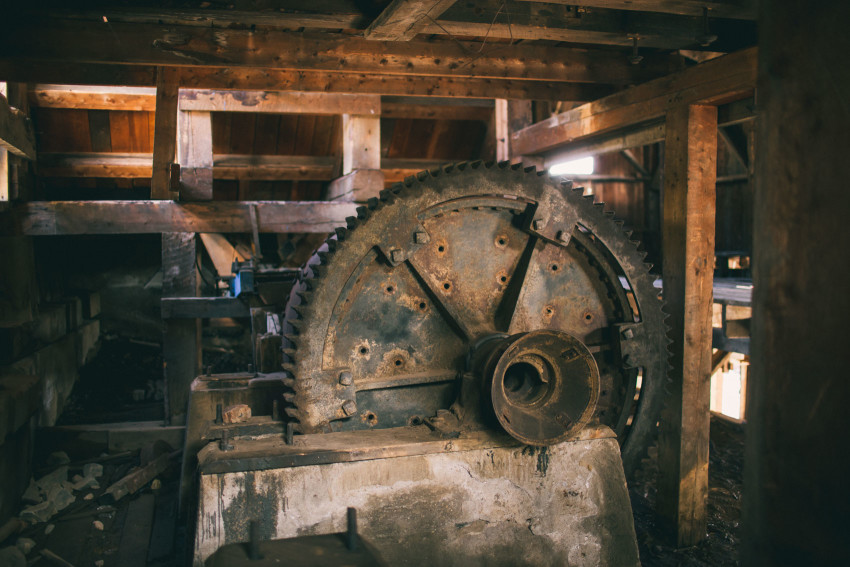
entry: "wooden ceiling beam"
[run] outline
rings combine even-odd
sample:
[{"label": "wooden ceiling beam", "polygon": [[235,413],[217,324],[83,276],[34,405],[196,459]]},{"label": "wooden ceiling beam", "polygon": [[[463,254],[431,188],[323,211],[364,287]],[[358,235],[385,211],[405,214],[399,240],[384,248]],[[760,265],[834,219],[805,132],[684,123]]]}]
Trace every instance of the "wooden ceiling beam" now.
[{"label": "wooden ceiling beam", "polygon": [[[245,180],[287,181],[298,180],[329,181],[333,179],[337,158],[333,156],[218,155],[214,155],[213,166],[214,179]],[[39,155],[38,173],[41,177],[64,178],[97,178],[150,179],[152,169],[152,154],[136,153],[44,153]],[[381,170],[389,172],[387,176],[397,181],[426,169],[431,169],[446,162],[438,160],[383,158],[380,164]]]},{"label": "wooden ceiling beam", "polygon": [[[300,92],[244,90],[240,91],[197,89],[180,89],[178,102],[180,111],[217,112],[286,113],[324,115],[339,115],[345,113],[360,115],[380,115],[380,97],[376,95],[361,95],[337,93]],[[155,107],[155,89],[140,87],[81,87],[65,85],[33,85],[28,94],[31,106],[47,108],[64,108],[139,111],[153,111]]]},{"label": "wooden ceiling beam", "polygon": [[9,236],[19,235],[44,236],[79,234],[140,234],[174,232],[220,233],[252,233],[253,214],[256,210],[256,225],[259,233],[328,233],[345,224],[346,217],[355,215],[356,204],[343,202],[231,201],[217,201],[181,203],[173,201],[33,201],[16,204],[0,215],[0,235]]},{"label": "wooden ceiling beam", "polygon": [[580,0],[516,0],[520,2],[539,2],[551,4],[587,7],[620,10],[661,13],[691,16],[701,16],[704,8],[708,8],[710,17],[750,20],[756,20],[756,3],[752,0]]},{"label": "wooden ceiling beam", "polygon": [[608,132],[660,119],[664,116],[670,104],[718,104],[746,98],[755,90],[757,49],[751,48],[715,59],[663,78],[658,79],[583,105],[535,124],[511,135],[511,147],[513,155],[535,155],[572,143]]},{"label": "wooden ceiling beam", "polygon": [[[512,79],[483,79],[479,78],[383,75],[361,73],[293,71],[268,69],[240,68],[174,67],[182,88],[266,90],[284,91],[357,93],[396,96],[436,97],[465,99],[500,98],[583,102],[597,99],[613,92],[614,87],[598,84]],[[138,65],[88,64],[66,64],[48,61],[0,58],[0,80],[29,83],[60,83],[66,85],[121,85],[137,87],[149,87],[155,85],[155,66]]]},{"label": "wooden ceiling beam", "polygon": [[393,0],[368,27],[364,34],[367,39],[387,41],[408,41],[414,38],[428,23],[432,22],[454,4],[456,0]]},{"label": "wooden ceiling beam", "polygon": [[212,67],[234,75],[234,68],[257,68],[296,71],[322,71],[410,77],[439,77],[526,80],[624,85],[637,83],[669,73],[678,60],[665,55],[647,55],[641,65],[631,65],[620,52],[541,45],[490,44],[482,52],[480,42],[438,41],[376,42],[339,34],[310,34],[275,31],[225,30],[123,23],[97,24],[68,21],[40,21],[36,24],[11,26],[0,37],[0,50],[7,59],[27,61],[40,60],[62,64],[99,64]]},{"label": "wooden ceiling beam", "polygon": [[[623,12],[619,10],[578,8],[574,5],[557,5],[538,2],[514,2],[506,5],[499,0],[485,0],[474,3],[460,3],[449,10],[438,20],[429,20],[422,31],[431,34],[458,36],[472,36],[518,40],[548,40],[584,44],[598,44],[631,47],[632,37],[638,36],[640,47],[667,49],[701,49],[699,37],[705,34],[703,19],[699,17],[652,13]],[[711,45],[711,50],[723,52],[735,51],[753,45],[756,39],[755,22],[721,20],[711,22],[710,31],[718,37]]]}]

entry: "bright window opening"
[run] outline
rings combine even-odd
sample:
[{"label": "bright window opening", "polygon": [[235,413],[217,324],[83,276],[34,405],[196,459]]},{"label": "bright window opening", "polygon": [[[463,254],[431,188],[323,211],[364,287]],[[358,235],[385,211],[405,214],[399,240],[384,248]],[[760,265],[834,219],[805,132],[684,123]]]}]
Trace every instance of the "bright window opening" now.
[{"label": "bright window opening", "polygon": [[710,407],[711,411],[719,413],[736,420],[745,420],[744,410],[746,402],[746,386],[747,372],[749,364],[746,356],[735,353],[730,353],[723,357],[715,368],[711,378],[711,390]]},{"label": "bright window opening", "polygon": [[549,168],[549,174],[553,176],[586,175],[591,175],[594,171],[595,161],[593,156],[586,157],[555,164]]}]

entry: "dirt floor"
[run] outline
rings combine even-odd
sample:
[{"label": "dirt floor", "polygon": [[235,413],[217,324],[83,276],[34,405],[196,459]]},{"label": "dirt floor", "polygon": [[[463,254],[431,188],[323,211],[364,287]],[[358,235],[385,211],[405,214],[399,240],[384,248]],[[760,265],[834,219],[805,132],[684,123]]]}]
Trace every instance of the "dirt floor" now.
[{"label": "dirt floor", "polygon": [[743,426],[712,415],[710,439],[708,518],[708,537],[696,546],[679,550],[675,549],[657,524],[654,509],[656,492],[655,481],[657,470],[654,453],[648,461],[641,478],[630,487],[630,492],[641,559],[643,567],[683,567],[687,566],[728,567],[739,565],[738,556],[740,537],[740,523],[743,469],[744,435]]}]

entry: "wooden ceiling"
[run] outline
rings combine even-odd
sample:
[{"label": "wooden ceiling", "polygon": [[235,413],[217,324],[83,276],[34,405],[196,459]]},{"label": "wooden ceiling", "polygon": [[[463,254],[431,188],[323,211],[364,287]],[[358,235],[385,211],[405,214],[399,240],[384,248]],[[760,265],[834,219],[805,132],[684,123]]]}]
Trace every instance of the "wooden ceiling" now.
[{"label": "wooden ceiling", "polygon": [[[677,50],[733,51],[756,44],[751,0],[585,0],[579,6],[569,1],[530,2],[523,0],[395,0],[391,2],[355,0],[275,0],[88,2],[84,10],[56,0],[36,0],[7,7],[0,35],[0,79],[22,82],[154,86],[156,67],[178,67],[181,87],[270,89],[310,91],[364,92],[392,95],[424,95],[582,101],[593,100],[618,89],[669,73],[682,65]],[[635,39],[641,60],[631,57]]]}]

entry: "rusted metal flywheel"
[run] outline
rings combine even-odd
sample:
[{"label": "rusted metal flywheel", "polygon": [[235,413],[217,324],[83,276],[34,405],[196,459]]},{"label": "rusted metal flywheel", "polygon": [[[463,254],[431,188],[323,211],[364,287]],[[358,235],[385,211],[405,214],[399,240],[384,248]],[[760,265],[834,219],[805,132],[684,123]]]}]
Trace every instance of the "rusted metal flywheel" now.
[{"label": "rusted metal flywheel", "polygon": [[486,415],[523,442],[540,446],[563,439],[593,420],[612,426],[620,438],[627,475],[632,472],[653,440],[663,401],[667,357],[664,316],[643,255],[625,231],[589,197],[550,178],[506,164],[486,165],[479,162],[450,166],[410,178],[372,200],[330,238],[307,264],[286,308],[287,412],[303,433],[393,427],[418,423],[457,402],[462,377],[481,380]]}]

